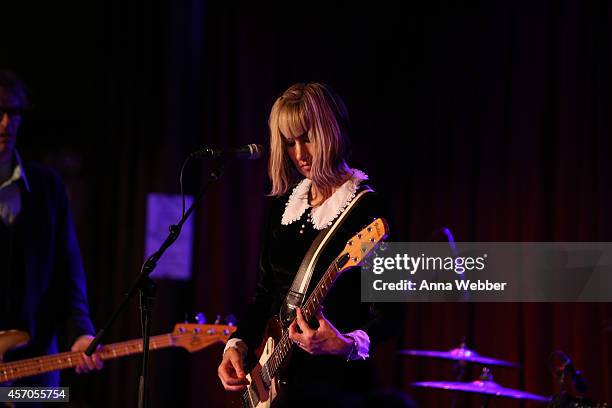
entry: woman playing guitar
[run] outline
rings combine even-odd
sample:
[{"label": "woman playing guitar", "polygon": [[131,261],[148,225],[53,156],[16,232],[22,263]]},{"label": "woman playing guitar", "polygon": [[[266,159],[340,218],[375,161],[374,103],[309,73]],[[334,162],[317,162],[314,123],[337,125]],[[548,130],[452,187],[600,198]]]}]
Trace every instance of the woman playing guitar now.
[{"label": "woman playing guitar", "polygon": [[[260,261],[260,274],[254,298],[225,349],[218,373],[224,388],[229,391],[244,391],[250,382],[246,375],[252,366],[254,353],[264,338],[266,322],[283,308],[294,312],[283,328],[295,345],[280,382],[285,388],[284,397],[275,401],[289,400],[300,394],[299,390],[304,389],[356,395],[372,387],[370,353],[376,344],[392,333],[396,322],[393,309],[385,311],[380,307],[360,302],[359,268],[341,276],[334,284],[324,303],[325,311],[319,309],[308,322],[299,307],[287,309],[286,298],[302,262],[322,230],[333,229],[333,234],[322,250],[303,296],[308,296],[327,268],[350,238],[375,218],[385,216],[381,200],[365,183],[369,176],[348,166],[347,110],[343,102],[328,85],[317,83],[299,84],[289,87],[274,103],[269,119],[270,135],[269,175],[272,185],[268,208],[267,223]],[[264,406],[250,401],[247,406]]]}]

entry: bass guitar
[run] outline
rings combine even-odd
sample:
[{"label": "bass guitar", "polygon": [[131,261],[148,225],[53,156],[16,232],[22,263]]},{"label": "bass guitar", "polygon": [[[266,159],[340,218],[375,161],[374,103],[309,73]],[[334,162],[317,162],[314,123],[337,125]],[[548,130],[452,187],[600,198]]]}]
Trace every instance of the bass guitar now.
[{"label": "bass guitar", "polygon": [[[180,323],[175,325],[174,330],[170,333],[150,337],[149,351],[171,347],[181,347],[192,353],[216,343],[226,343],[229,337],[236,329],[234,325]],[[66,352],[0,364],[0,383],[7,382],[52,371],[65,369],[74,367],[82,361],[82,351],[77,352]],[[143,352],[142,338],[122,342],[104,345],[95,352],[102,360],[108,360]],[[0,362],[5,352],[25,345],[30,340],[27,333],[15,330],[9,330],[0,332]]]}]

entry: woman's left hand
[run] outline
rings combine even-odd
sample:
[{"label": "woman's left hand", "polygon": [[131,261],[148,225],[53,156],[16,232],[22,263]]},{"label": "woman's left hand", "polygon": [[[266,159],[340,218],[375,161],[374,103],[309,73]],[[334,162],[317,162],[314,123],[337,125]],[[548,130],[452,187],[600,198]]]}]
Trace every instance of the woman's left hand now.
[{"label": "woman's left hand", "polygon": [[310,327],[304,318],[300,308],[296,308],[296,318],[288,328],[289,338],[302,349],[311,354],[326,354],[346,356],[351,352],[353,345],[353,340],[343,335],[324,317],[321,309],[318,310],[315,317],[319,324],[319,326],[316,330]]}]

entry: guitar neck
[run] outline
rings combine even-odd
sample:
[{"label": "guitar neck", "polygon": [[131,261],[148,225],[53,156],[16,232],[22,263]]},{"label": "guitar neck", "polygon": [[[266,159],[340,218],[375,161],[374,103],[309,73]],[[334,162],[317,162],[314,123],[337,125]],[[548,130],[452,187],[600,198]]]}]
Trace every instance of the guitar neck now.
[{"label": "guitar neck", "polygon": [[[52,371],[65,369],[74,367],[83,361],[82,352],[65,352],[62,353],[17,361],[8,363],[0,364],[0,382],[7,382]],[[109,360],[143,352],[143,343],[141,338],[128,341],[110,344],[102,346],[96,353],[103,360]],[[176,346],[173,334],[167,334],[154,336],[150,338],[149,350],[159,349]]]},{"label": "guitar neck", "polygon": [[320,307],[323,301],[326,297],[334,283],[338,275],[339,270],[335,261],[321,279],[305,303],[302,308],[302,313],[306,321],[310,321]]},{"label": "guitar neck", "polygon": [[[302,312],[305,320],[309,321],[319,308],[329,292],[339,274],[341,266],[346,262],[347,254],[344,254],[334,261],[320,280],[307,300],[302,308]],[[271,378],[275,377],[278,370],[284,361],[292,347],[292,342],[289,338],[286,330],[281,339],[274,349],[273,353],[265,364],[265,370]]]}]

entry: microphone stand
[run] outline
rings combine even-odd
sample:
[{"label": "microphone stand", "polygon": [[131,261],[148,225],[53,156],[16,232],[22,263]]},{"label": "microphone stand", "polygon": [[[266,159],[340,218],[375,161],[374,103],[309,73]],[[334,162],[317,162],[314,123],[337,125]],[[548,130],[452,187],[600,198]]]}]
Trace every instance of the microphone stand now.
[{"label": "microphone stand", "polygon": [[154,270],[159,260],[166,250],[178,239],[183,225],[210,186],[214,182],[218,181],[223,173],[226,161],[218,157],[213,160],[213,167],[206,182],[191,205],[176,225],[170,225],[169,234],[158,250],[145,261],[139,274],[120,305],[113,313],[103,328],[99,330],[97,334],[85,352],[89,357],[93,354],[107,331],[138,290],[140,294],[140,307],[143,342],[141,375],[139,381],[139,389],[138,408],[146,408],[148,404],[148,379],[147,375],[151,316],[156,290],[156,284],[149,276]]}]

